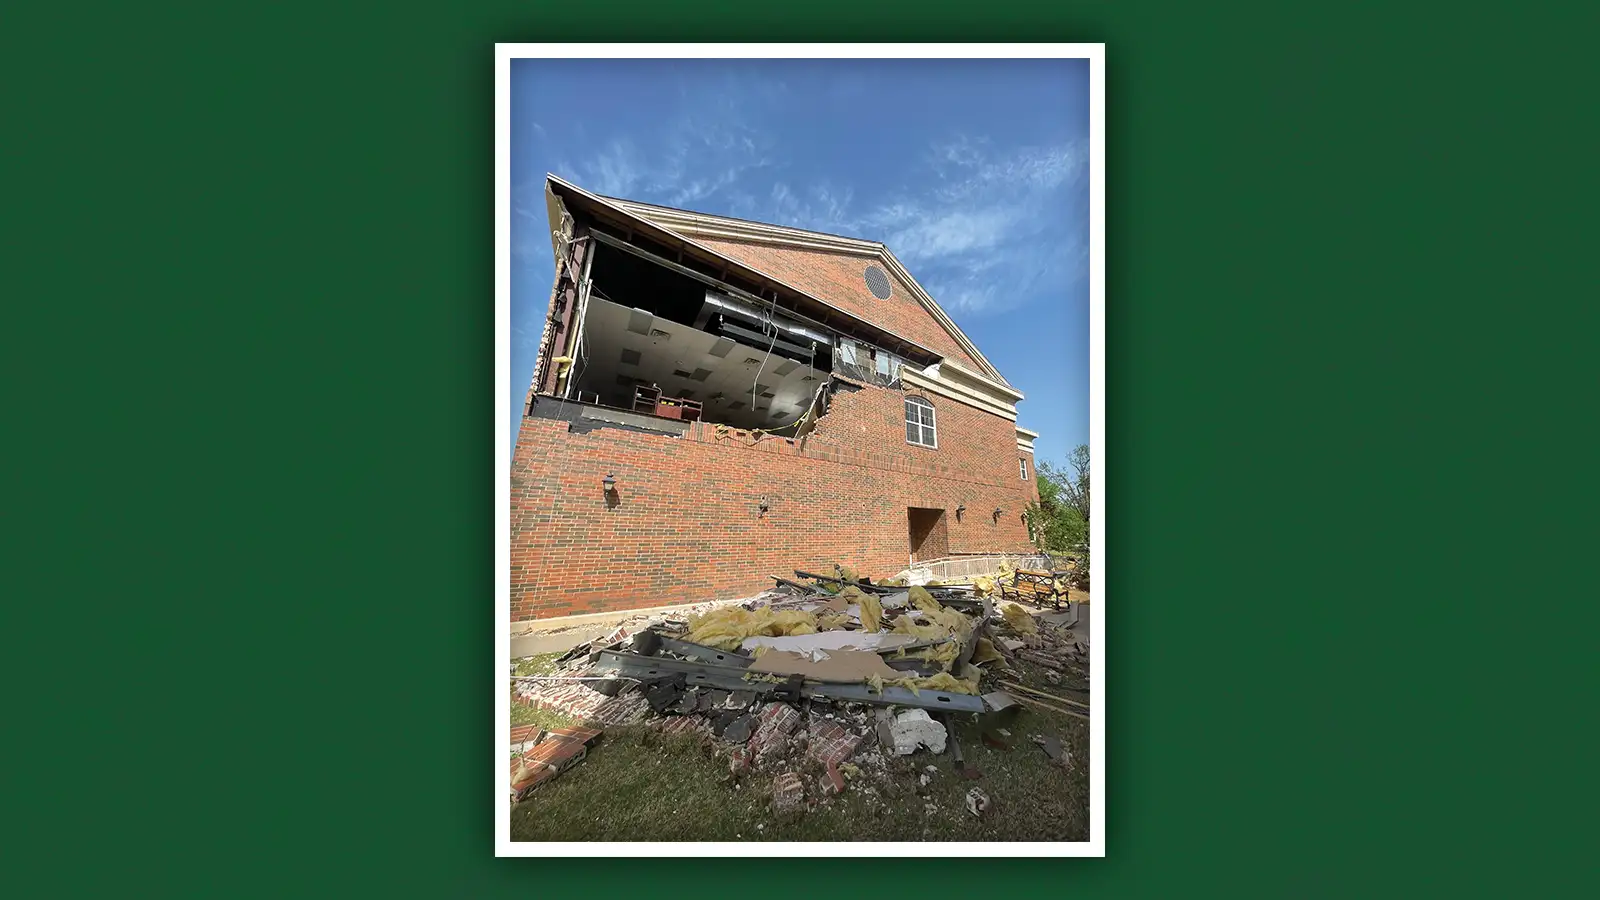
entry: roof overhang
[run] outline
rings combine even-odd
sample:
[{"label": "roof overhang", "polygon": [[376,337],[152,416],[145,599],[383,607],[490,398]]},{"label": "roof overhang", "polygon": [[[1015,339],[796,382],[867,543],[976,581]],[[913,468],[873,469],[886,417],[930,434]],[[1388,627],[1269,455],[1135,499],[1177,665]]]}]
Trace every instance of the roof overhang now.
[{"label": "roof overhang", "polygon": [[1031,454],[1034,452],[1034,441],[1040,434],[1018,426],[1016,429],[1016,434],[1017,446],[1019,450]]},{"label": "roof overhang", "polygon": [[627,208],[642,206],[599,196],[550,173],[546,182],[547,208],[550,218],[553,245],[559,258],[559,239],[554,235],[565,226],[564,212],[570,218],[581,212],[612,227],[647,236],[656,244],[671,248],[723,273],[736,273],[744,280],[773,293],[771,297],[755,296],[726,284],[734,293],[763,304],[782,298],[778,305],[813,322],[892,351],[919,365],[935,364],[943,358],[942,354],[849,313],[773,276],[733,259],[659,223],[650,220]]},{"label": "roof overhang", "polygon": [[886,246],[882,243],[676,209],[610,198],[609,202],[638,216],[660,224],[683,235],[711,237],[849,254],[877,260],[909,286],[914,297],[984,371],[982,375],[1005,387],[1010,387],[1003,377]]},{"label": "roof overhang", "polygon": [[1003,393],[995,390],[987,379],[975,382],[959,374],[959,370],[952,371],[951,363],[945,362],[918,371],[909,367],[901,369],[901,382],[910,389],[916,389],[940,395],[1015,422],[1017,415],[1014,401],[1022,396],[1009,388]]}]

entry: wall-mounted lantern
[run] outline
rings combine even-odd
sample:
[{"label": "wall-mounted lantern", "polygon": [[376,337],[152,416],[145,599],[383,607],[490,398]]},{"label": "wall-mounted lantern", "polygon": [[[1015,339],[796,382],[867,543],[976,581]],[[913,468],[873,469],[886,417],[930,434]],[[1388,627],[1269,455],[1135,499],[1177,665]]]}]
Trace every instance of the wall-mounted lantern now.
[{"label": "wall-mounted lantern", "polygon": [[955,512],[958,522],[961,521],[963,514],[967,508],[964,503],[959,505]]},{"label": "wall-mounted lantern", "polygon": [[769,511],[770,507],[767,496],[763,495],[759,501],[760,516],[763,516]]},{"label": "wall-mounted lantern", "polygon": [[613,474],[608,474],[602,481],[604,493],[611,494],[615,492],[617,480]]},{"label": "wall-mounted lantern", "polygon": [[998,522],[1004,511],[998,507],[993,512],[994,521]]}]

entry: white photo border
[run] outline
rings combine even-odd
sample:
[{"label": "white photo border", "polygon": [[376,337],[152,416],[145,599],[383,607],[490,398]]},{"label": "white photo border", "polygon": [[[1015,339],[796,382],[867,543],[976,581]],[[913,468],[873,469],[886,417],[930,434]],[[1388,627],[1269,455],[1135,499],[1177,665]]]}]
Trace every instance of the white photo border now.
[{"label": "white photo border", "polygon": [[[1104,44],[581,44],[501,44],[495,47],[495,224],[496,246],[495,378],[492,410],[496,433],[496,601],[493,629],[496,636],[493,789],[497,857],[679,856],[687,850],[702,856],[767,856],[770,842],[511,842],[505,749],[509,742],[509,695],[504,685],[510,652],[510,425],[504,413],[505,390],[510,381],[510,60],[521,58],[736,58],[748,59],[835,58],[1085,58],[1090,64],[1090,445],[1096,487],[1091,494],[1091,542],[1095,561],[1104,561],[1106,458],[1104,452]],[[940,842],[940,856],[1039,857],[1104,857],[1105,705],[1104,701],[1106,572],[1103,563],[1094,569],[1090,631],[1090,697],[1095,713],[1090,722],[1090,840],[1086,842]],[[809,852],[858,857],[919,856],[929,852],[921,842],[834,842],[805,844]]]}]

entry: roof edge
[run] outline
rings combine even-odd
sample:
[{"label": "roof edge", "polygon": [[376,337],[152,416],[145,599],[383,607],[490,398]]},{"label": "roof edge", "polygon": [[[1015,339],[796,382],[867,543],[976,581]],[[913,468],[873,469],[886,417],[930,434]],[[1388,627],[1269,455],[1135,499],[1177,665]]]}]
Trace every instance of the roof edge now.
[{"label": "roof edge", "polygon": [[945,376],[942,363],[919,371],[908,366],[901,369],[902,384],[913,389],[928,391],[982,411],[988,412],[1014,422],[1017,415],[1014,404],[995,394],[960,382]]},{"label": "roof edge", "polygon": [[[802,290],[770,273],[765,272],[693,240],[692,236],[681,233],[622,206],[627,201],[619,201],[598,195],[552,173],[546,173],[547,194],[552,183],[572,192],[578,196],[610,209],[621,215],[635,220],[647,226],[660,229],[689,245],[729,265],[753,272],[772,283],[780,285],[799,296],[803,296],[846,319],[861,323],[871,330],[885,334],[936,359],[944,360],[945,355],[893,331],[840,308],[807,291]],[[547,203],[549,215],[556,215],[557,205]],[[564,202],[559,208],[565,209]],[[552,244],[556,243],[553,235]]]},{"label": "roof edge", "polygon": [[1006,388],[1011,388],[1009,383],[935,300],[910,273],[884,243],[689,211],[594,195],[620,209],[661,226],[692,236],[699,235],[818,250],[826,250],[879,259],[912,290],[912,295],[984,371],[984,375]]},{"label": "roof edge", "polygon": [[727,217],[718,216],[614,198],[606,198],[616,205],[634,214],[663,226],[705,235],[722,236],[764,243],[840,251],[857,255],[877,256],[887,249],[879,242]]}]

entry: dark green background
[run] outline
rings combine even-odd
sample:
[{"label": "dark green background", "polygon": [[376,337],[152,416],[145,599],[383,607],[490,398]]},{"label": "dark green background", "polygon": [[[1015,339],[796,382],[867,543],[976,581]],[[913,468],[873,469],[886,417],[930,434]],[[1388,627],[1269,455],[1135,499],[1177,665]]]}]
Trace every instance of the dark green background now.
[{"label": "dark green background", "polygon": [[[1096,896],[1453,894],[1551,882],[1586,849],[1590,693],[1563,699],[1593,667],[1592,629],[1554,619],[1595,599],[1585,572],[1590,497],[1566,475],[1593,468],[1592,176],[1591,23],[1578,14],[1395,5],[814,3],[788,11],[760,3],[283,3],[245,7],[158,2],[11,9],[3,40],[6,346],[11,710],[10,824],[39,847],[9,846],[13,882],[143,893],[535,896],[550,890],[752,891],[798,896],[849,889],[989,897],[1014,889]],[[1107,441],[1099,482],[1109,504],[1096,607],[1107,623],[1107,860],[590,863],[492,859],[491,802],[494,429],[504,389],[492,383],[492,43],[579,40],[1103,40],[1107,45]]]}]

